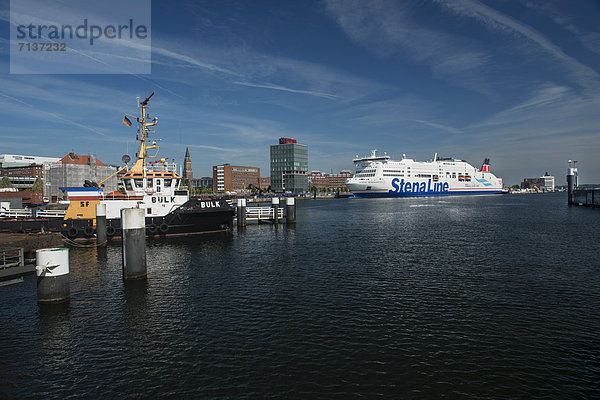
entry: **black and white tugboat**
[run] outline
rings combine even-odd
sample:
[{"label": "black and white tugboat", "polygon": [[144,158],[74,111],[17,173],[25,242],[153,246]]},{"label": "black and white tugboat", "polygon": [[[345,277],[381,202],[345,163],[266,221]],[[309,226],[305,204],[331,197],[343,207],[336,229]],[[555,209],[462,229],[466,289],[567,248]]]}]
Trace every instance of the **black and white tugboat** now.
[{"label": "black and white tugboat", "polygon": [[[146,210],[146,235],[151,236],[184,235],[225,232],[230,231],[233,224],[234,210],[224,199],[191,199],[187,188],[182,187],[182,178],[176,171],[176,165],[167,163],[167,158],[157,158],[159,147],[156,139],[150,139],[149,135],[155,133],[158,122],[157,118],[150,119],[147,112],[149,101],[153,94],[138,104],[140,116],[136,118],[138,125],[137,140],[141,143],[137,158],[131,169],[126,166],[119,171],[127,170],[120,178],[124,192],[103,193],[102,187],[60,188],[68,197],[69,205],[63,219],[51,218],[38,218],[34,220],[0,220],[0,231],[22,232],[27,231],[59,231],[70,239],[89,238],[95,235],[95,212],[97,204],[106,204],[107,235],[109,238],[121,236],[121,208],[142,208]],[[130,127],[131,122],[126,116],[123,122]],[[129,163],[128,157],[124,156],[124,162]],[[156,159],[149,163],[148,159]]]}]

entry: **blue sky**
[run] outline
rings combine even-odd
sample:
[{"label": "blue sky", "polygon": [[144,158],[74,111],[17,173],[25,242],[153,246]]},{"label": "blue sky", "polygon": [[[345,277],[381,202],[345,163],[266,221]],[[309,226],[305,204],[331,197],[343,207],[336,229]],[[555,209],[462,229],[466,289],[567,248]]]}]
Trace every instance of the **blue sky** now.
[{"label": "blue sky", "polygon": [[187,145],[190,151],[196,177],[211,175],[211,166],[220,163],[259,166],[263,176],[268,176],[269,148],[280,136],[292,137],[309,146],[309,169],[329,172],[352,168],[352,158],[375,148],[396,157],[406,156],[420,160],[431,159],[435,153],[462,158],[479,167],[484,157],[491,158],[492,170],[510,185],[548,172],[564,183],[568,158],[579,160],[581,181],[600,183],[600,2],[588,0],[568,1],[440,1],[260,1],[152,2],[152,73],[148,75],[9,75],[9,1],[0,3],[0,153],[62,156],[70,151],[96,154],[103,162],[118,164],[125,151],[133,155],[135,130],[120,123],[124,113],[136,113],[136,97],[155,92],[150,113],[158,116],[162,155],[181,162]]}]

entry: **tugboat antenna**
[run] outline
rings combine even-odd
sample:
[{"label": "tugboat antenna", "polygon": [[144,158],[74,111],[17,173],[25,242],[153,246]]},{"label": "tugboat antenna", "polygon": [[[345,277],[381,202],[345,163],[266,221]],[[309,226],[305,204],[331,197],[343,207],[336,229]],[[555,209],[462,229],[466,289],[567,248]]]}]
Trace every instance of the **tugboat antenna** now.
[{"label": "tugboat antenna", "polygon": [[140,105],[145,106],[146,106],[151,97],[155,94],[154,93],[153,91],[144,101],[140,103]]}]

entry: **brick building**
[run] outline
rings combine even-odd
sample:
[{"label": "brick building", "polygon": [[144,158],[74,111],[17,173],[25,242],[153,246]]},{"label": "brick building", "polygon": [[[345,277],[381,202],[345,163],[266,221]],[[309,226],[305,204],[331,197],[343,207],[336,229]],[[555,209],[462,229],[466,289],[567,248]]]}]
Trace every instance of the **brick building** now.
[{"label": "brick building", "polygon": [[260,183],[260,168],[256,167],[238,166],[232,166],[228,164],[213,166],[213,190],[215,193],[229,191],[239,191],[247,189],[250,184],[259,187]]},{"label": "brick building", "polygon": [[271,178],[269,177],[260,177],[260,184],[259,188],[263,190],[267,190],[271,185]]},{"label": "brick building", "polygon": [[31,188],[38,177],[43,180],[44,178],[44,166],[40,164],[32,164],[27,166],[12,166],[0,168],[0,178],[4,177],[8,177],[14,187],[20,189],[27,189]]},{"label": "brick building", "polygon": [[311,171],[308,175],[309,183],[311,187],[315,187],[319,190],[334,189],[334,190],[347,188],[346,181],[353,176],[352,172],[347,170],[343,170],[338,174],[332,174],[322,173],[319,171]]}]

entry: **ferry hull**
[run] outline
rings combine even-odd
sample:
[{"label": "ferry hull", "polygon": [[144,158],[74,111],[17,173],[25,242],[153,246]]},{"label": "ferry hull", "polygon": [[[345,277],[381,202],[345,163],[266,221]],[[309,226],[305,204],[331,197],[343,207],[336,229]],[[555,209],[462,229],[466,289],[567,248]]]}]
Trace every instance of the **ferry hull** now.
[{"label": "ferry hull", "polygon": [[380,191],[353,192],[353,196],[360,198],[387,198],[410,197],[420,197],[443,196],[451,196],[474,195],[490,195],[501,194],[504,192],[500,189],[496,190],[461,190],[438,193],[406,193],[398,192]]}]

